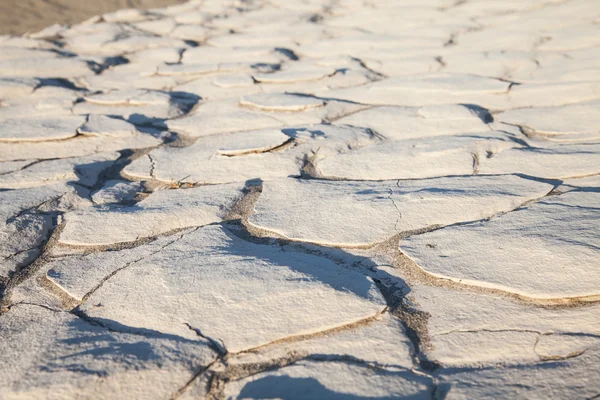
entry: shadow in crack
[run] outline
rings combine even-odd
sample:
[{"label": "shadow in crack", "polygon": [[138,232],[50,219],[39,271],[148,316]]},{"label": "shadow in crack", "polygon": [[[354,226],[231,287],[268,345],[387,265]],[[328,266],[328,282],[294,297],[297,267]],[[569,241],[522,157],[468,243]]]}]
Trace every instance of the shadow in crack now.
[{"label": "shadow in crack", "polygon": [[97,161],[85,164],[78,164],[74,166],[74,171],[79,181],[71,181],[67,184],[75,184],[75,183],[84,187],[90,187],[94,186],[104,172],[113,166],[116,162],[116,160],[106,160],[102,161]]},{"label": "shadow in crack", "polygon": [[193,108],[202,98],[195,94],[187,92],[173,91],[169,92],[164,92],[170,96],[170,101],[171,106],[176,107],[182,114],[186,114],[190,112]]},{"label": "shadow in crack", "polygon": [[316,129],[304,128],[285,128],[280,130],[286,135],[287,135],[293,139],[297,139],[310,135],[311,139],[321,138],[325,138],[327,136],[326,133],[321,130]]},{"label": "shadow in crack", "polygon": [[493,116],[489,111],[489,110],[478,105],[474,104],[470,104],[462,103],[464,104],[459,104],[461,105],[468,109],[475,115],[481,119],[486,124],[494,122],[494,120]]},{"label": "shadow in crack", "polygon": [[[212,259],[239,260],[243,262],[256,262],[255,268],[264,269],[265,274],[279,273],[287,281],[319,282],[336,291],[351,293],[366,300],[375,301],[374,285],[369,278],[358,271],[350,268],[345,268],[322,256],[315,246],[315,252],[307,251],[303,252],[291,247],[286,247],[283,243],[278,246],[274,246],[270,243],[258,243],[241,239],[248,239],[248,237],[241,237],[229,230],[223,230],[228,240],[225,244],[203,249],[203,253],[197,253],[195,257],[208,257]],[[355,262],[369,265],[361,265],[364,269],[376,266],[371,260],[346,253],[340,250],[340,257],[343,264]],[[240,274],[246,267],[237,266],[238,262],[230,264],[229,269],[240,269]],[[193,235],[204,235],[202,230]]]},{"label": "shadow in crack", "polygon": [[[126,117],[122,115],[116,114],[112,115],[107,111],[107,115],[124,118],[128,122],[137,126],[145,126],[161,130],[166,130],[167,128],[166,121],[172,118],[178,118],[186,116],[202,99],[201,97],[192,93],[175,91],[171,92],[165,91],[147,91],[152,92],[162,93],[169,96],[168,105],[168,116],[162,115],[152,115],[133,112]],[[115,112],[119,112],[118,108],[115,108]]]},{"label": "shadow in crack", "polygon": [[[156,330],[125,325],[115,320],[97,317],[91,318],[80,311],[74,311],[74,313],[80,316],[81,320],[76,320],[73,324],[73,328],[80,331],[101,332],[108,333],[112,331],[132,335],[136,337],[157,338],[174,343],[201,344],[205,345],[209,342],[200,338],[193,340],[177,335],[160,332]],[[95,337],[82,336],[78,339],[74,338],[70,339],[73,343],[89,341],[95,341]]]},{"label": "shadow in crack", "polygon": [[101,62],[90,60],[86,61],[87,65],[92,71],[98,75],[105,71],[107,69],[121,65],[128,64],[130,61],[126,58],[122,56],[114,56],[112,57],[107,57]]},{"label": "shadow in crack", "polygon": [[81,319],[75,319],[70,322],[68,332],[65,338],[59,339],[56,344],[61,350],[60,356],[51,360],[40,369],[49,372],[56,372],[63,370],[106,377],[109,373],[105,368],[106,363],[127,368],[146,369],[152,364],[156,365],[160,363],[161,358],[160,353],[150,342],[139,337],[112,332],[105,328],[93,325]]},{"label": "shadow in crack", "polygon": [[94,347],[90,348],[61,357],[61,359],[76,359],[80,357],[90,356],[96,358],[109,356],[111,360],[122,358],[132,358],[138,361],[145,362],[149,362],[153,359],[157,359],[158,358],[151,346],[149,342],[140,341],[133,343],[123,343],[117,342],[113,339],[102,343],[105,345],[97,345],[104,338],[96,337],[94,341]]},{"label": "shadow in crack", "polygon": [[69,323],[68,330],[57,339],[55,346],[59,355],[51,359],[39,368],[43,371],[50,372],[68,371],[105,377],[119,370],[135,370],[139,371],[152,368],[162,368],[168,360],[178,359],[192,367],[194,355],[198,355],[209,351],[206,343],[201,340],[193,341],[171,335],[165,335],[155,332],[146,332],[141,336],[139,331],[134,334],[112,331],[101,326],[95,325],[82,319],[74,319]]},{"label": "shadow in crack", "polygon": [[83,92],[87,89],[78,86],[70,80],[63,78],[38,78],[39,83],[36,89],[43,87],[58,87],[68,89],[75,91],[79,91]]},{"label": "shadow in crack", "polygon": [[[315,378],[296,378],[288,376],[267,376],[250,382],[243,387],[238,397],[240,399],[259,399],[306,400],[318,399],[341,400],[381,400],[396,399],[399,397],[369,397],[337,392],[326,387]],[[423,398],[423,393],[419,393],[418,395],[402,397],[406,399],[415,398]]]}]

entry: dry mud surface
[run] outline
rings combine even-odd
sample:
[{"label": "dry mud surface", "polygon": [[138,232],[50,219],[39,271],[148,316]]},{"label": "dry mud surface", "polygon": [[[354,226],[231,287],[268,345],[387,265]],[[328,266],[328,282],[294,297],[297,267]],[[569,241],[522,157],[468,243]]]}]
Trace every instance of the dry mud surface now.
[{"label": "dry mud surface", "polygon": [[24,36],[0,36],[0,399],[272,399],[337,399],[598,398],[600,391],[600,10],[598,0],[544,1],[469,0],[367,1],[202,1],[151,10],[123,9],[72,26],[54,25]]}]

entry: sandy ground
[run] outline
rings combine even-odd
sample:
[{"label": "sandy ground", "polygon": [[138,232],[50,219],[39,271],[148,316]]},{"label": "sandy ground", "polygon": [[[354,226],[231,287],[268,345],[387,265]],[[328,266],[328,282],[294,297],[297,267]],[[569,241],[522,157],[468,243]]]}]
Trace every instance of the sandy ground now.
[{"label": "sandy ground", "polygon": [[124,8],[149,8],[160,7],[185,2],[185,0],[0,0],[0,34],[21,34],[40,30],[55,23],[70,24],[79,22],[96,15]]}]

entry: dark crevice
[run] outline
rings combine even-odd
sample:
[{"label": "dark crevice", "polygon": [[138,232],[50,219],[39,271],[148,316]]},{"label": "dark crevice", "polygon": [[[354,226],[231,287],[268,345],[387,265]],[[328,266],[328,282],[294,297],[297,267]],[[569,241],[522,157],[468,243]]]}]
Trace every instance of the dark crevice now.
[{"label": "dark crevice", "polygon": [[400,320],[411,343],[413,348],[413,359],[416,365],[424,371],[428,373],[435,372],[442,365],[429,359],[423,351],[424,350],[431,347],[427,326],[430,314],[416,309],[410,306],[406,300],[405,293],[398,289],[392,289],[380,280],[372,278],[373,280],[384,297],[389,307],[389,312]]},{"label": "dark crevice", "polygon": [[297,61],[300,59],[299,58],[293,50],[285,48],[280,48],[278,47],[273,50],[282,54],[292,61]]}]

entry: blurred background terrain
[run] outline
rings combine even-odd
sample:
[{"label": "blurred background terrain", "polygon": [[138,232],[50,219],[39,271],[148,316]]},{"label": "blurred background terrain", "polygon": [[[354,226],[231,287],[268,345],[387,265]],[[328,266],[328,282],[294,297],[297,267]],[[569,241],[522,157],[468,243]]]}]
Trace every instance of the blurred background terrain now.
[{"label": "blurred background terrain", "polygon": [[55,23],[66,24],[74,24],[96,15],[118,10],[124,8],[141,8],[145,9],[166,6],[185,2],[185,0],[0,0],[0,34],[12,34],[17,35],[29,32],[35,32]]}]

